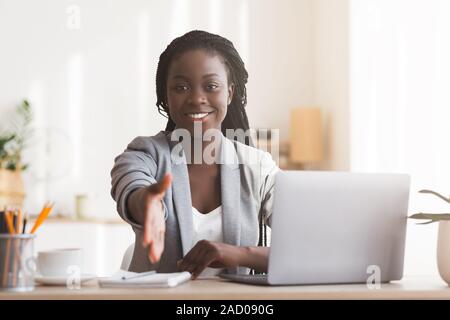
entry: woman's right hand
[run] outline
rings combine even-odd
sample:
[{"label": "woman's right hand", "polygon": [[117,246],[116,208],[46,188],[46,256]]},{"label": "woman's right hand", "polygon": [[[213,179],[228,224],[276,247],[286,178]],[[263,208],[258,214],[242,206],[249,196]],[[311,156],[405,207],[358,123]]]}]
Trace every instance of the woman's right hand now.
[{"label": "woman's right hand", "polygon": [[161,181],[150,186],[146,190],[143,201],[144,221],[144,226],[143,247],[149,247],[148,255],[151,263],[155,263],[158,262],[164,249],[165,229],[165,225],[164,208],[162,202],[166,191],[170,186],[172,179],[171,174],[166,174]]}]

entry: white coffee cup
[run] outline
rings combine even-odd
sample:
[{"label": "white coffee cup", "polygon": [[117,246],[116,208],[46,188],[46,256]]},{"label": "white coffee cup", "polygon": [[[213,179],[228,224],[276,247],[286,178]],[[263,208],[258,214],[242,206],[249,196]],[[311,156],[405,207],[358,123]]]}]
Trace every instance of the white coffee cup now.
[{"label": "white coffee cup", "polygon": [[37,260],[37,270],[42,276],[51,277],[65,277],[73,272],[74,268],[78,268],[81,275],[82,263],[82,249],[78,248],[68,248],[66,249],[58,249],[46,251],[42,251],[38,253]]}]

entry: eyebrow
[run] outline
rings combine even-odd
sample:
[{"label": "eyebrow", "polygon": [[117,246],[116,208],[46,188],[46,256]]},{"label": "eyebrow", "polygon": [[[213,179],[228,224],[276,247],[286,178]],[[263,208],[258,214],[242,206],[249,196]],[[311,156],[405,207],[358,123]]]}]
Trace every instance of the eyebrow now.
[{"label": "eyebrow", "polygon": [[216,73],[211,73],[204,75],[203,78],[211,77],[215,76],[219,77],[220,76]]},{"label": "eyebrow", "polygon": [[[219,77],[220,76],[216,73],[208,73],[210,74],[205,74],[202,78],[214,77],[215,76]],[[175,79],[179,79],[188,80],[188,77],[181,75],[176,75],[172,78]]]}]

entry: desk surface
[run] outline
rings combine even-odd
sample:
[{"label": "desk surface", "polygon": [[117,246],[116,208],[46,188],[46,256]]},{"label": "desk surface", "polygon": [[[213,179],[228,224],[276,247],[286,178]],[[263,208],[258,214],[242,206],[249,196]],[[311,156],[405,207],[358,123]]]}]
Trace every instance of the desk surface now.
[{"label": "desk surface", "polygon": [[83,284],[81,288],[71,290],[64,287],[36,286],[34,291],[23,293],[0,292],[0,300],[11,299],[101,299],[153,299],[174,300],[193,299],[210,300],[219,299],[224,300],[233,299],[237,300],[266,299],[446,299],[450,299],[450,288],[446,283],[437,277],[409,277],[399,281],[383,284],[380,289],[369,289],[365,284],[288,286],[267,287],[239,284],[217,278],[191,281],[174,288],[131,289],[117,288],[99,288],[96,280]]}]

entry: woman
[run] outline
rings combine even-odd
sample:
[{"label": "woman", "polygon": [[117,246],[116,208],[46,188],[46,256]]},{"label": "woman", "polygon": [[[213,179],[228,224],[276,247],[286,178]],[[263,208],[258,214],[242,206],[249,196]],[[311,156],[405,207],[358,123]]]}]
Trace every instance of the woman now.
[{"label": "woman", "polygon": [[[238,273],[248,273],[248,268],[261,272],[267,271],[268,248],[259,246],[264,240],[260,225],[268,220],[271,211],[275,173],[279,170],[269,153],[251,147],[251,139],[247,137],[242,142],[226,138],[231,128],[231,133],[247,131],[249,126],[245,110],[247,73],[242,60],[231,42],[220,36],[201,31],[192,31],[174,40],[160,56],[156,80],[157,104],[159,112],[168,117],[167,129],[151,137],[137,137],[130,143],[125,151],[117,157],[111,173],[112,181],[112,196],[116,202],[119,215],[132,226],[136,236],[136,243],[130,267],[130,271],[141,272],[155,269],[160,272],[190,271],[194,279],[199,276],[215,274],[219,272]],[[214,143],[213,162],[204,160],[206,152]],[[212,140],[203,138],[208,132],[218,132]]]}]

